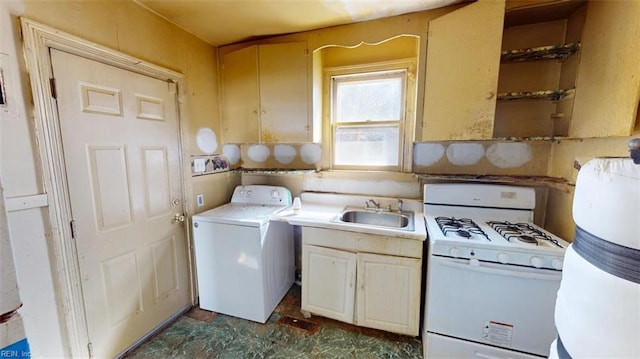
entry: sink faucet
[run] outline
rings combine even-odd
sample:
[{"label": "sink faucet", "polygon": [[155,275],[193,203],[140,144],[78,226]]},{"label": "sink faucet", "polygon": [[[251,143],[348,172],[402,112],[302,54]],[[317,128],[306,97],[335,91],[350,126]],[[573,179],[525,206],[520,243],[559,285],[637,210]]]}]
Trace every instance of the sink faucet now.
[{"label": "sink faucet", "polygon": [[398,199],[398,203],[397,205],[398,211],[400,214],[403,210],[403,201],[400,199]]},{"label": "sink faucet", "polygon": [[[380,204],[372,199],[370,199],[366,202],[365,203],[365,209],[373,208],[374,209],[379,210],[380,208]],[[369,206],[370,203],[373,206]]]}]

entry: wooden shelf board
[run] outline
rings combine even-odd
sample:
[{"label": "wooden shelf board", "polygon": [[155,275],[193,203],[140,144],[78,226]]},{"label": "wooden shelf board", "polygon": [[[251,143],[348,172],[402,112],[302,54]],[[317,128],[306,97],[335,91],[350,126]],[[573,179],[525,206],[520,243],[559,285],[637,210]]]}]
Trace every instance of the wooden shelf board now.
[{"label": "wooden shelf board", "polygon": [[514,92],[499,93],[497,96],[497,102],[521,101],[538,100],[542,100],[559,101],[571,97],[575,93],[575,89],[560,89],[558,90],[544,90],[536,91]]},{"label": "wooden shelf board", "polygon": [[580,48],[580,43],[568,43],[570,44],[558,45],[554,45],[523,49],[507,50],[501,52],[501,62],[504,63],[551,60],[557,59],[559,60],[567,58],[575,54]]},{"label": "wooden shelf board", "polygon": [[567,179],[554,177],[542,176],[507,175],[480,175],[448,174],[439,174],[417,173],[416,174],[419,178],[427,180],[442,181],[478,182],[489,183],[500,183],[524,185],[544,186],[565,191],[569,191],[570,187],[574,187],[574,184],[569,183]]},{"label": "wooden shelf board", "polygon": [[235,168],[230,171],[235,173],[258,174],[263,174],[267,175],[276,174],[301,175],[308,174],[317,173],[318,171],[314,169],[285,169],[269,168],[259,169],[245,168],[239,167],[241,168]]}]

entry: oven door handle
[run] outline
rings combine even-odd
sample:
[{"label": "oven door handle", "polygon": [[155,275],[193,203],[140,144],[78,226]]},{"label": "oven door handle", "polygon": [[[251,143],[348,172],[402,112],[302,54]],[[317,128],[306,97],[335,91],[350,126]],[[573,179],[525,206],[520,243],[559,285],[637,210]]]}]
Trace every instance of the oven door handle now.
[{"label": "oven door handle", "polygon": [[[520,278],[545,280],[554,281],[560,281],[562,276],[561,272],[549,274],[545,272],[545,274],[533,272],[528,272],[517,270],[509,270],[496,268],[492,268],[482,264],[482,262],[478,265],[473,265],[466,262],[461,263],[457,261],[440,259],[440,264],[464,270],[468,270],[477,271],[489,274],[508,276]],[[534,271],[541,271],[536,269],[531,269]]]},{"label": "oven door handle", "polygon": [[482,352],[474,351],[475,357],[485,359],[503,359],[506,357],[500,357],[488,354],[480,353]]}]

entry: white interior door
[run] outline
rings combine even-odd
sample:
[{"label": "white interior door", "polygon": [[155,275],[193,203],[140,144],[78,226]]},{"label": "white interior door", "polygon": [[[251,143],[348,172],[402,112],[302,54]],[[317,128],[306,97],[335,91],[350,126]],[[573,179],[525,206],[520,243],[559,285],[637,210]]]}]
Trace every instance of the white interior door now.
[{"label": "white interior door", "polygon": [[52,49],[51,58],[56,84],[57,100],[72,214],[75,222],[75,236],[88,328],[94,357],[113,357],[175,313],[191,303],[188,276],[187,244],[182,223],[174,221],[174,214],[183,212],[178,124],[175,89],[169,83],[64,52]]}]

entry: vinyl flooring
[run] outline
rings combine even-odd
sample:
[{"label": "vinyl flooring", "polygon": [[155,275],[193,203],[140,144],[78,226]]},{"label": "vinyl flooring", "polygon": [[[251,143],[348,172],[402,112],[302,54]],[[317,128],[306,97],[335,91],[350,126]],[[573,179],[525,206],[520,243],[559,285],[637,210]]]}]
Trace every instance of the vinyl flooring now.
[{"label": "vinyl flooring", "polygon": [[128,353],[125,358],[247,358],[372,358],[422,358],[422,348],[420,339],[366,328],[362,328],[320,317],[313,317],[306,319],[300,314],[300,287],[294,284],[285,297],[265,324],[257,323],[196,308],[188,312],[176,321],[132,352]]}]

